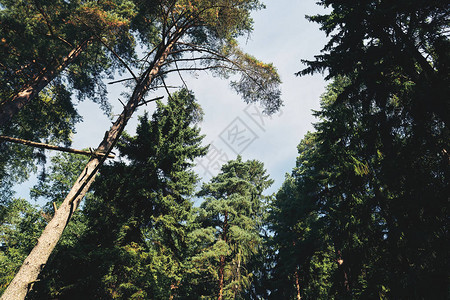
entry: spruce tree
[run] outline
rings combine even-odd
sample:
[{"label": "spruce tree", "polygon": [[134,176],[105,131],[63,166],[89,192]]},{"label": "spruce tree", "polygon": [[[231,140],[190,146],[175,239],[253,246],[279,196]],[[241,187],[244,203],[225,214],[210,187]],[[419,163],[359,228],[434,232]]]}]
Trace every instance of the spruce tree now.
[{"label": "spruce tree", "polygon": [[[182,275],[182,257],[186,247],[186,223],[191,214],[192,200],[194,189],[198,179],[192,169],[194,158],[205,155],[207,148],[201,145],[203,137],[197,124],[202,119],[202,112],[192,93],[185,89],[171,95],[166,104],[158,101],[156,110],[151,119],[146,114],[140,119],[135,137],[125,134],[121,139],[118,146],[123,161],[109,164],[104,167],[93,188],[93,194],[81,211],[85,228],[79,235],[75,244],[64,243],[58,247],[50,263],[30,297],[38,299],[56,297],[60,299],[87,298],[105,299],[116,298],[167,299],[177,294],[176,290]],[[45,184],[38,188],[35,193],[54,195],[54,189]]]}]

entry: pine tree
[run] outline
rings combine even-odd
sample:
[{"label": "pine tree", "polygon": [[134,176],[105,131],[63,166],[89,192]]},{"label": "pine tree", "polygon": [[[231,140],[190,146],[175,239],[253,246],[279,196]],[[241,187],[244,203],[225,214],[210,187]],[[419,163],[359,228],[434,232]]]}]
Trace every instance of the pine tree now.
[{"label": "pine tree", "polygon": [[320,169],[326,176],[316,194],[316,198],[333,234],[333,242],[339,263],[337,289],[348,297],[371,298],[379,294],[391,298],[419,299],[428,297],[428,291],[432,289],[434,298],[446,298],[448,282],[444,270],[448,264],[441,246],[447,227],[448,212],[441,208],[446,206],[448,185],[448,102],[445,96],[448,92],[449,43],[447,34],[448,5],[438,1],[393,2],[367,1],[321,1],[320,2],[333,9],[329,15],[309,17],[313,21],[318,22],[331,39],[316,60],[307,62],[308,68],[298,74],[305,74],[327,70],[329,79],[338,80],[327,96],[327,101],[317,114],[322,120],[316,127],[319,133],[316,145],[318,160],[314,167],[320,181]]},{"label": "pine tree", "polygon": [[[106,98],[106,87],[102,80],[116,71],[126,70],[122,64],[115,62],[117,55],[130,59],[134,56],[133,38],[129,35],[130,25],[134,7],[131,2],[123,1],[88,3],[58,1],[1,1],[0,32],[2,39],[0,43],[0,73],[0,135],[50,144],[69,146],[76,122],[82,121],[75,107],[76,97],[80,101],[87,98],[99,104],[106,114],[110,109],[110,105]],[[46,158],[43,151],[2,142],[0,160],[0,188],[3,194],[2,201],[12,197],[10,187],[27,179]]]},{"label": "pine tree", "polygon": [[222,299],[241,298],[243,292],[249,289],[253,274],[247,270],[247,265],[254,256],[259,255],[261,241],[260,232],[263,211],[265,210],[263,191],[272,184],[261,162],[254,160],[243,162],[240,156],[236,160],[230,161],[222,167],[221,173],[212,179],[210,183],[204,184],[198,196],[206,197],[198,212],[197,221],[199,228],[191,233],[190,238],[193,249],[192,256],[189,260],[190,270],[183,284],[192,297],[202,297]]}]

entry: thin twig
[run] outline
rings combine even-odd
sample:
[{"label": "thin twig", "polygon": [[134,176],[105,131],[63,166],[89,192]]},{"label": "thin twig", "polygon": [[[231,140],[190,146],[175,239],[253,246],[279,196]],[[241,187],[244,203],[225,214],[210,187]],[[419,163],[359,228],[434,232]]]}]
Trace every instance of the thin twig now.
[{"label": "thin twig", "polygon": [[174,60],[175,65],[178,72],[178,74],[184,85],[187,90],[188,88],[188,87],[182,76],[180,71],[176,60]]},{"label": "thin twig", "polygon": [[131,80],[135,80],[135,78],[127,78],[123,79],[110,82],[107,83],[109,84],[114,84],[122,82]]},{"label": "thin twig", "polygon": [[169,99],[172,99],[171,95],[168,89],[163,77],[161,77],[161,79],[165,88],[166,91],[168,95]]}]

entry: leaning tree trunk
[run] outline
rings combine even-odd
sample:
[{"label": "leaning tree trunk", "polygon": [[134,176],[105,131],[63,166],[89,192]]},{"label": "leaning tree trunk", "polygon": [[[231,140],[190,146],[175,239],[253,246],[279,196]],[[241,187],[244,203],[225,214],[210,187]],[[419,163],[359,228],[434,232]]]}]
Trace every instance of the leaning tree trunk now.
[{"label": "leaning tree trunk", "polygon": [[106,132],[103,140],[96,151],[105,154],[102,158],[93,157],[87,164],[64,201],[55,213],[54,217],[45,228],[36,245],[25,260],[20,269],[0,299],[1,300],[13,300],[24,299],[31,286],[37,279],[40,272],[45,265],[50,255],[60,238],[72,215],[91,185],[98,170],[118,140],[122,131],[143,98],[153,80],[158,73],[160,68],[170,53],[177,39],[173,38],[168,44],[161,47],[152,64],[142,76],[134,90],[133,94],[124,108],[121,114],[112,126],[109,131]]},{"label": "leaning tree trunk", "polygon": [[25,86],[16,94],[9,99],[3,102],[0,107],[0,127],[8,123],[18,111],[31,101],[55,78],[84,51],[92,39],[88,39],[75,48],[70,51],[68,55],[63,58],[62,61],[43,69],[35,78],[31,83]]}]

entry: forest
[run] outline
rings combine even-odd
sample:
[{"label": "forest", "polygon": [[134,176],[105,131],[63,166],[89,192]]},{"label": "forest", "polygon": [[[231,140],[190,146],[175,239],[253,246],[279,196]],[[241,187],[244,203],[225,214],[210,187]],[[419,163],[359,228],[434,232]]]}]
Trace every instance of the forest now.
[{"label": "forest", "polygon": [[[254,30],[253,14],[266,6],[259,0],[0,0],[0,288],[1,300],[28,299],[396,299],[450,299],[449,233],[450,159],[450,5],[443,0],[315,0],[325,13],[305,16],[327,39],[312,59],[298,56],[290,64],[298,66],[294,79],[320,74],[328,84],[320,94],[320,108],[313,111],[316,122],[298,143],[295,168],[285,170],[284,182],[272,192],[274,181],[263,161],[238,155],[229,158],[211,178],[203,178],[196,168],[199,160],[211,153],[213,145],[206,143],[201,124],[205,114],[194,92],[183,79],[199,71],[227,82],[242,102],[260,107],[263,114],[270,117],[283,111],[282,81],[276,65],[261,60],[244,50],[243,42]],[[94,102],[111,121],[95,148],[73,149],[75,126],[84,121],[76,106],[82,100]],[[15,187],[35,176],[36,180],[29,191],[29,199],[17,195]],[[284,28],[300,49],[306,41],[296,40],[296,31]],[[121,88],[120,98],[107,92],[110,83]],[[126,130],[133,117],[137,122],[136,129]],[[113,105],[120,108],[118,114],[112,112]]]}]

